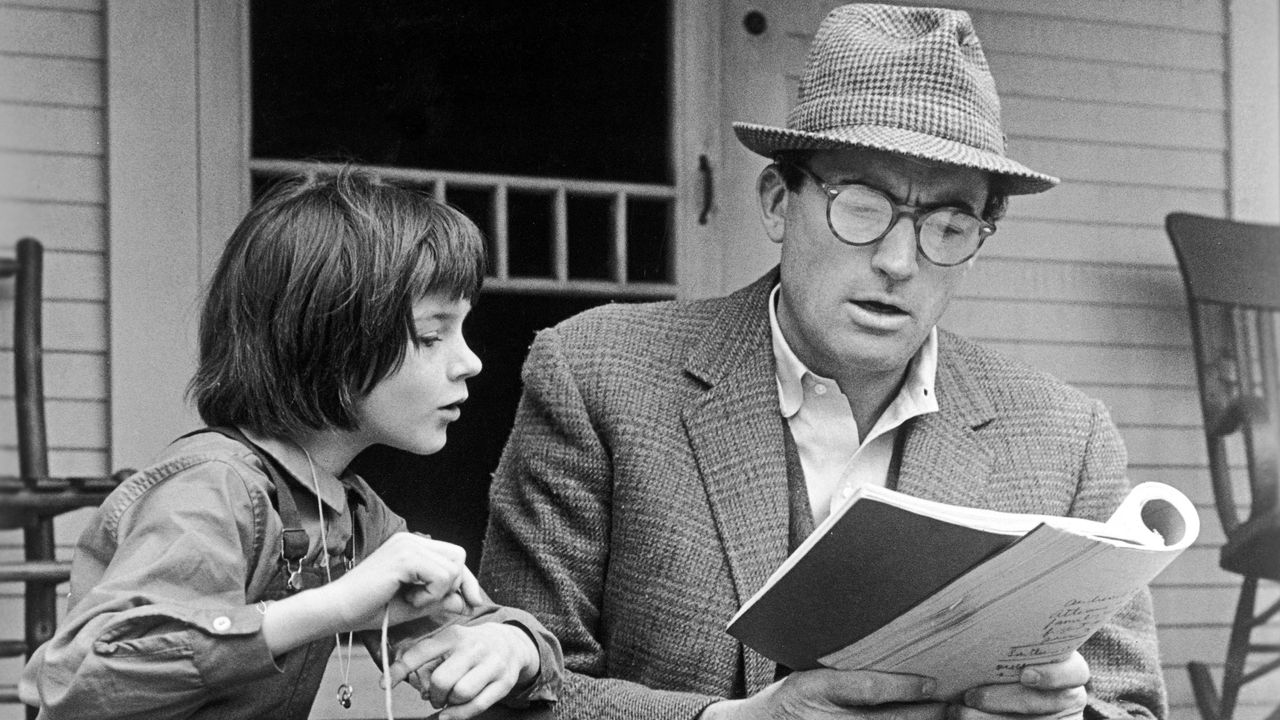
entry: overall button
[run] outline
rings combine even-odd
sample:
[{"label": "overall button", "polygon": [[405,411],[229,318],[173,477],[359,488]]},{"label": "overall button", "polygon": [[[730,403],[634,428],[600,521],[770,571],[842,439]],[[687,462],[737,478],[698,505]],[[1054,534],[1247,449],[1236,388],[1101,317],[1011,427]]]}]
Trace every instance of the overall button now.
[{"label": "overall button", "polygon": [[215,631],[224,632],[230,629],[232,624],[231,619],[226,616],[219,616],[213,620],[212,627]]}]

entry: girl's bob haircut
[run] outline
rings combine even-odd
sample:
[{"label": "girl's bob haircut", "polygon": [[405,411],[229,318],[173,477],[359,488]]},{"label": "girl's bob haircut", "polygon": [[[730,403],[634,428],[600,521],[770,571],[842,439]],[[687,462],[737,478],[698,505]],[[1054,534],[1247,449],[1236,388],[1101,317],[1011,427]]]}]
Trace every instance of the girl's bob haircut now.
[{"label": "girl's bob haircut", "polygon": [[336,172],[313,172],[279,181],[258,200],[232,234],[207,289],[199,329],[199,365],[187,391],[206,424],[237,425],[268,436],[291,438],[311,430],[359,428],[355,403],[400,366],[414,334],[413,305],[429,294],[473,302],[485,276],[485,243],[477,227],[464,214],[419,192],[380,180],[366,172],[344,167]]}]

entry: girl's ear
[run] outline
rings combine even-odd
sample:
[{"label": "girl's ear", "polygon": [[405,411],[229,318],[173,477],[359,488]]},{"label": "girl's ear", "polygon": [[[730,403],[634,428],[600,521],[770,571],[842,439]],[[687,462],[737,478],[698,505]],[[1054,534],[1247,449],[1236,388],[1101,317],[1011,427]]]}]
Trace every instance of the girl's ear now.
[{"label": "girl's ear", "polygon": [[757,182],[763,226],[769,239],[775,243],[783,243],[786,226],[786,215],[789,193],[779,167],[775,164],[771,164],[761,172]]}]

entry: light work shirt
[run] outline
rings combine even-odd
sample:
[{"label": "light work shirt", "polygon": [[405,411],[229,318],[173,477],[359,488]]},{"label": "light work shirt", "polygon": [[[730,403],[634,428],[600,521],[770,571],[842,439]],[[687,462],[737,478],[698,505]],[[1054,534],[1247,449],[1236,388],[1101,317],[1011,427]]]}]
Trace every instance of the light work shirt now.
[{"label": "light work shirt", "polygon": [[864,441],[859,442],[859,430],[846,396],[834,380],[819,376],[810,371],[794,353],[780,331],[776,309],[778,290],[775,286],[768,303],[781,414],[787,420],[798,450],[815,524],[820,523],[864,484],[885,485],[898,430],[908,419],[938,410],[934,387],[937,365],[937,329],[932,329],[927,339],[910,363],[906,375],[897,395],[876,422]]}]

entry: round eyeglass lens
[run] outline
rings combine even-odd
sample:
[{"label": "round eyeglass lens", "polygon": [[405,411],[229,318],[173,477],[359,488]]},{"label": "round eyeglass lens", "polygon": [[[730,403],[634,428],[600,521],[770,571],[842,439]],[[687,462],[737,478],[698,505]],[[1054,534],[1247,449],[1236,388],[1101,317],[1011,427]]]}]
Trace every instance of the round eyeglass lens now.
[{"label": "round eyeglass lens", "polygon": [[927,214],[921,219],[919,227],[919,240],[921,248],[927,257],[937,263],[947,265],[962,262],[975,252],[980,241],[981,220],[972,215],[962,211],[946,208],[939,208]]},{"label": "round eyeglass lens", "polygon": [[858,185],[851,185],[841,189],[830,204],[830,220],[832,228],[841,239],[850,244],[865,244],[875,241],[887,230],[894,216],[894,207],[888,198],[872,189]]}]

